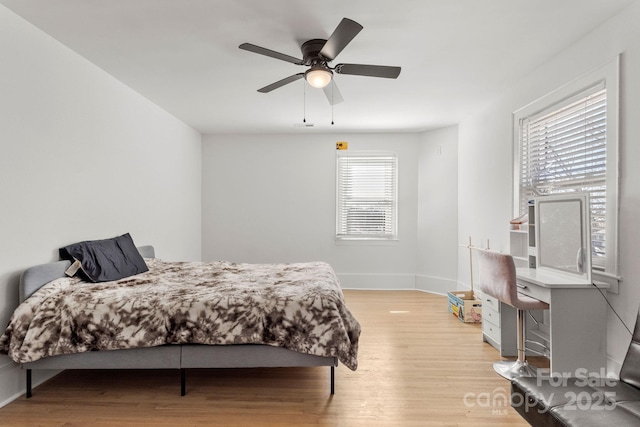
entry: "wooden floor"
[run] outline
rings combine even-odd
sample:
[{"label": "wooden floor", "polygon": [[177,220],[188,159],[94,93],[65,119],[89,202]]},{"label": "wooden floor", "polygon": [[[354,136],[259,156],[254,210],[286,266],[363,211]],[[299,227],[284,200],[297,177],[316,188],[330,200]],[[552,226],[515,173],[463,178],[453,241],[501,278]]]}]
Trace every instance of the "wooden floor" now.
[{"label": "wooden floor", "polygon": [[497,351],[482,341],[480,324],[463,324],[447,312],[447,298],[416,291],[345,291],[348,305],[362,325],[358,370],[353,372],[343,366],[336,368],[336,395],[330,396],[329,368],[252,369],[238,370],[187,370],[187,396],[180,397],[179,371],[66,371],[36,388],[31,399],[22,397],[0,409],[0,426],[329,426],[528,426],[508,404],[509,383],[493,372],[492,363],[499,358]]}]

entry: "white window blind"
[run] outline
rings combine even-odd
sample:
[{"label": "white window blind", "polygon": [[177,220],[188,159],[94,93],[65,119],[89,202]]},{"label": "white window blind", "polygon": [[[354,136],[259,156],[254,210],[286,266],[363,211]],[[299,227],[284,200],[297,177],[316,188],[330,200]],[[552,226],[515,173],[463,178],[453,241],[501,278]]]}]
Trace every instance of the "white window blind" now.
[{"label": "white window blind", "polygon": [[592,237],[592,264],[596,267],[604,268],[607,255],[607,109],[607,92],[601,85],[590,89],[546,111],[520,120],[520,182],[519,198],[520,212],[525,212],[528,201],[537,196],[579,191],[584,191],[590,194],[591,225]]},{"label": "white window blind", "polygon": [[344,153],[338,152],[337,161],[337,187],[336,238],[341,239],[396,239],[397,217],[397,158],[395,154],[385,153],[372,154],[364,153]]}]

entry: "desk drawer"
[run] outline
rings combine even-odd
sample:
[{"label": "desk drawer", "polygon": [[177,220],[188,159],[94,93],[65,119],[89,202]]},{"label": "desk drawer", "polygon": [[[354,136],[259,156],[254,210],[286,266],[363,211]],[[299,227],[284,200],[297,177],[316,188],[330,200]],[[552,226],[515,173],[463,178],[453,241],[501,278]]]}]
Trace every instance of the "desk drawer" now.
[{"label": "desk drawer", "polygon": [[483,304],[483,312],[482,314],[483,322],[489,322],[493,324],[498,327],[500,327],[501,323],[500,322],[500,315],[498,311],[493,309],[492,307],[487,305]]},{"label": "desk drawer", "polygon": [[483,295],[482,298],[483,310],[483,314],[485,309],[490,309],[494,311],[499,313],[500,306],[500,302],[495,298],[491,296],[485,295]]},{"label": "desk drawer", "polygon": [[483,333],[490,338],[496,343],[500,346],[501,340],[501,335],[500,328],[492,323],[491,322],[487,322],[483,320]]},{"label": "desk drawer", "polygon": [[546,288],[524,281],[519,280],[517,281],[518,291],[521,293],[531,297],[549,303],[551,295],[550,289]]}]

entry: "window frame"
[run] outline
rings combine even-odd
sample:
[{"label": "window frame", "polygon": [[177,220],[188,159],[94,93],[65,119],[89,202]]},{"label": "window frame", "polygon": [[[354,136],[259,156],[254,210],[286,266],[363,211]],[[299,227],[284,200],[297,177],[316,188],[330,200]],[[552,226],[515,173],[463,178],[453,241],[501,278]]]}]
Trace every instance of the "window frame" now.
[{"label": "window frame", "polygon": [[[383,244],[387,242],[393,242],[398,240],[398,164],[399,162],[397,153],[390,151],[354,151],[338,150],[336,153],[336,182],[335,237],[336,243],[353,242],[365,242]],[[392,189],[391,214],[392,212],[391,227],[391,233],[380,234],[366,233],[345,234],[341,232],[341,226],[342,222],[341,217],[341,159],[346,158],[368,158],[372,159],[390,156],[393,160],[393,172],[391,185]]]},{"label": "window frame", "polygon": [[593,90],[600,85],[606,90],[607,105],[606,120],[606,130],[607,134],[606,147],[607,152],[606,157],[606,257],[605,265],[592,265],[592,271],[601,278],[620,280],[619,273],[619,125],[619,63],[620,59],[618,54],[614,60],[515,111],[513,115],[513,146],[514,150],[513,163],[513,217],[520,215],[520,179],[521,153],[520,122],[528,118],[538,117],[546,113],[559,110],[582,96],[587,96],[588,91]]}]

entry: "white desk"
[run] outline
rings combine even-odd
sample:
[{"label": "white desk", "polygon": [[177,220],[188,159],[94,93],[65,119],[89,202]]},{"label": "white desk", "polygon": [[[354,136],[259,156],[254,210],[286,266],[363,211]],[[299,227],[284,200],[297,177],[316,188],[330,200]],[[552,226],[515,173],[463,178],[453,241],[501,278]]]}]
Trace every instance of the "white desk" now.
[{"label": "white desk", "polygon": [[[550,370],[554,374],[575,375],[577,369],[582,369],[582,375],[593,372],[602,376],[606,375],[607,358],[606,343],[607,308],[606,301],[594,285],[582,279],[577,279],[564,275],[538,269],[518,268],[516,270],[519,292],[548,303],[549,311]],[[599,288],[606,289],[610,285],[597,283]]]}]

